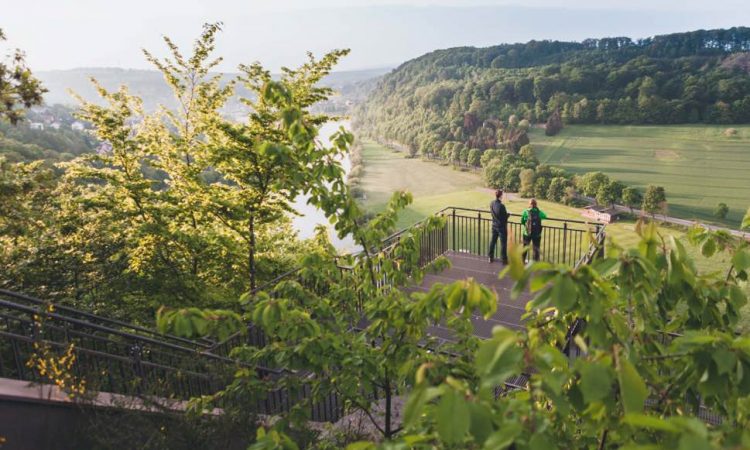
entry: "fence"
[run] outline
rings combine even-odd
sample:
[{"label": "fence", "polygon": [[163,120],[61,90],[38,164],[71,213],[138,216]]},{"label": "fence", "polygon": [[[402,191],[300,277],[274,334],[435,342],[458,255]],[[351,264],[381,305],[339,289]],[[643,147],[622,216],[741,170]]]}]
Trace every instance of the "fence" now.
[{"label": "fence", "polygon": [[[590,249],[603,239],[604,225],[576,220],[549,218],[543,221],[543,229],[540,250],[542,259],[554,263],[575,265],[586,262],[582,259]],[[486,257],[492,233],[492,219],[490,211],[455,207],[448,207],[437,213],[446,218],[447,233],[450,237],[447,248],[453,251]],[[519,215],[511,214],[508,220],[508,237],[509,243],[522,244],[523,226]],[[495,257],[500,249],[496,249]]]}]

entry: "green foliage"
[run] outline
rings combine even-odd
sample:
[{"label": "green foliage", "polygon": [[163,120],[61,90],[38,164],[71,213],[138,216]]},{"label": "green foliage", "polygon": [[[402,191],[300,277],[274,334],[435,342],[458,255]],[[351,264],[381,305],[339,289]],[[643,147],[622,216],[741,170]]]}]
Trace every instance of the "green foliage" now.
[{"label": "green foliage", "polygon": [[194,307],[178,310],[161,307],[157,312],[156,321],[157,328],[163,332],[174,330],[175,334],[190,338],[196,338],[208,336],[214,337],[221,341],[226,339],[237,330],[241,328],[242,321],[239,315],[231,311],[217,310],[207,310]]},{"label": "green foliage", "polygon": [[729,212],[729,208],[727,204],[722,202],[720,202],[717,206],[714,212],[714,216],[719,219],[725,219],[727,216]]},{"label": "green foliage", "polygon": [[[24,52],[16,50],[0,61],[0,119],[8,119],[13,125],[23,118],[24,110],[42,103],[42,96],[46,91],[41,84],[32,74],[31,70],[26,66]],[[0,45],[7,39],[1,28],[0,31]]]},{"label": "green foliage", "polygon": [[664,211],[666,202],[666,196],[664,188],[660,186],[649,185],[643,198],[642,207],[643,210],[653,215],[657,212]]},{"label": "green foliage", "polygon": [[[347,191],[339,158],[353,141],[350,134],[340,131],[333,136],[329,147],[317,143],[319,126],[333,118],[308,112],[312,105],[330,95],[332,90],[317,85],[346,51],[335,51],[316,61],[312,56],[299,69],[285,69],[280,79],[272,80],[270,74],[257,64],[241,67],[242,74],[235,82],[226,84],[212,71],[221,60],[213,56],[219,25],[206,25],[188,57],[168,38],[164,38],[170,55],[162,60],[146,51],[146,58],[162,73],[180,107],[145,113],[141,99],[129,94],[124,88],[112,93],[93,82],[103,101],[98,103],[83,102],[79,117],[92,125],[96,138],[110,145],[111,151],[85,154],[59,166],[65,174],[53,183],[27,183],[22,196],[14,196],[15,186],[1,193],[0,203],[11,201],[26,205],[18,210],[29,218],[15,218],[13,222],[33,221],[22,237],[4,236],[0,275],[0,285],[57,299],[68,298],[85,307],[106,308],[110,314],[140,321],[152,317],[160,304],[175,308],[189,306],[237,308],[236,299],[256,283],[269,280],[291,268],[299,255],[318,245],[297,241],[291,227],[292,199],[301,193],[315,197],[331,183],[338,193]],[[231,124],[222,118],[221,110],[239,82],[250,92],[244,101],[252,109],[245,124]],[[28,178],[32,167],[19,166],[18,170]],[[119,298],[120,302],[99,303],[108,298]]]},{"label": "green foliage", "polygon": [[506,173],[508,168],[503,165],[503,161],[499,159],[496,159],[489,162],[484,168],[483,175],[484,173],[484,181],[489,188],[500,189],[504,187]]},{"label": "green foliage", "polygon": [[636,206],[640,206],[643,200],[642,196],[638,190],[634,188],[630,187],[625,187],[622,192],[622,202],[632,210]]},{"label": "green foliage", "polygon": [[[522,334],[497,326],[491,339],[481,342],[475,352],[471,373],[451,374],[440,378],[415,378],[416,384],[408,400],[406,428],[396,440],[378,446],[383,449],[401,445],[411,448],[457,447],[466,448],[637,448],[736,448],[750,440],[746,427],[750,389],[745,374],[750,365],[747,337],[733,334],[739,309],[748,301],[738,283],[750,264],[750,257],[722,280],[698,274],[681,244],[674,240],[664,247],[654,225],[640,227],[642,241],[638,249],[626,250],[613,246],[601,260],[574,270],[542,262],[524,268],[520,248],[511,251],[511,265],[503,275],[515,279],[514,293],[529,289],[536,294],[527,307],[527,330]],[[703,229],[695,229],[694,239],[726,244],[737,261],[744,261],[746,244]],[[585,324],[570,344],[582,352],[572,361],[562,351],[567,329],[575,319],[585,319]],[[504,390],[498,398],[494,393],[509,378],[524,372],[533,367],[527,388]],[[697,418],[699,405],[729,420],[710,427]],[[451,408],[465,416],[456,426],[445,418]],[[432,373],[440,368],[431,363],[428,370]]]},{"label": "green foliage", "polygon": [[596,193],[596,201],[601,205],[612,205],[622,200],[622,193],[625,187],[623,184],[617,181],[610,181],[605,184],[600,185]]},{"label": "green foliage", "polygon": [[576,184],[578,189],[585,195],[591,197],[596,197],[602,187],[608,185],[610,181],[609,177],[600,172],[590,172],[585,174],[578,179]]},{"label": "green foliage", "polygon": [[467,163],[471,166],[475,167],[479,167],[480,163],[481,153],[479,149],[471,149],[468,154],[467,161]]}]

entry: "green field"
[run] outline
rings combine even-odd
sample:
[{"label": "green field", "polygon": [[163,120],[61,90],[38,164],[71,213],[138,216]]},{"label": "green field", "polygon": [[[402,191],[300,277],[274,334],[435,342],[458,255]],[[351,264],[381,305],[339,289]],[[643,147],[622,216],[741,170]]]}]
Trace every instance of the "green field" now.
[{"label": "green field", "polygon": [[[725,135],[728,126],[590,126],[576,125],[567,127],[557,136],[547,138],[539,128],[532,132],[531,140],[540,161],[546,164],[563,167],[574,173],[601,171],[629,185],[643,189],[649,184],[663,185],[667,193],[669,214],[681,218],[715,222],[737,228],[744,213],[750,205],[750,126],[731,126],[737,133],[733,136]],[[712,215],[719,202],[725,202],[731,210],[726,221],[717,221]]]}]

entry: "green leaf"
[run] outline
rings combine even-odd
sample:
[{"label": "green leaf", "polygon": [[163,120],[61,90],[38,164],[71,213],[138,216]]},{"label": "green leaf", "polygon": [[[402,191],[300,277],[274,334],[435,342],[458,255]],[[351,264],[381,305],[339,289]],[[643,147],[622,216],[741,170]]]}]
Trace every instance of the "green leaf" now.
[{"label": "green leaf", "polygon": [[626,413],[639,413],[643,411],[645,401],[648,395],[648,390],[643,380],[640,375],[629,361],[625,358],[620,357],[618,372],[618,380],[624,409]]},{"label": "green leaf", "polygon": [[485,443],[484,448],[488,450],[501,450],[509,447],[521,433],[523,429],[520,423],[514,422],[509,422],[502,425],[499,430],[495,432],[489,437]]},{"label": "green leaf", "polygon": [[678,433],[682,430],[672,423],[664,419],[639,413],[628,413],[623,417],[622,422],[635,427],[668,432]]},{"label": "green leaf", "polygon": [[580,389],[583,395],[584,399],[587,403],[598,401],[611,395],[613,378],[609,368],[602,364],[594,363],[585,364],[581,369],[581,377],[579,383]]},{"label": "green leaf", "polygon": [[493,431],[492,416],[491,411],[486,406],[472,402],[468,404],[470,416],[470,432],[476,442],[480,444],[484,443],[492,432]]},{"label": "green leaf", "polygon": [[495,327],[492,338],[481,343],[476,355],[475,362],[478,373],[483,377],[482,382],[485,387],[493,387],[502,383],[509,377],[518,371],[518,366],[522,358],[522,350],[516,345],[518,337],[515,332],[501,327]]},{"label": "green leaf", "polygon": [[423,411],[426,400],[426,386],[419,386],[414,388],[409,396],[404,408],[404,426],[411,426],[415,424],[418,417],[420,417]]},{"label": "green leaf", "polygon": [[442,397],[438,405],[436,412],[437,431],[443,441],[450,444],[455,444],[463,441],[469,429],[470,422],[468,406],[462,395],[454,390],[449,388]]},{"label": "green leaf", "polygon": [[550,437],[545,434],[537,432],[533,435],[529,441],[529,450],[547,450],[551,449],[558,448],[555,444]]},{"label": "green leaf", "polygon": [[719,348],[721,349],[715,349],[712,353],[712,357],[717,366],[718,372],[720,375],[725,373],[729,373],[733,368],[734,370],[737,360],[737,359],[734,353],[728,350]]},{"label": "green leaf", "polygon": [[746,249],[741,249],[736,252],[732,259],[732,263],[737,271],[742,271],[750,268],[750,252]]},{"label": "green leaf", "polygon": [[578,293],[578,289],[576,285],[569,275],[561,275],[554,283],[551,292],[551,297],[554,305],[562,312],[568,312],[576,303]]},{"label": "green leaf", "polygon": [[440,394],[440,389],[427,387],[424,385],[420,385],[413,389],[405,405],[404,412],[404,426],[411,426],[415,424],[424,411],[424,406],[430,401]]},{"label": "green leaf", "polygon": [[710,257],[714,255],[717,249],[716,243],[713,238],[706,239],[701,247],[701,254],[705,257]]},{"label": "green leaf", "polygon": [[376,445],[370,442],[363,441],[359,441],[348,445],[345,450],[368,450],[377,448]]},{"label": "green leaf", "polygon": [[708,442],[706,438],[687,433],[684,433],[680,438],[678,444],[678,450],[712,450],[714,447]]}]

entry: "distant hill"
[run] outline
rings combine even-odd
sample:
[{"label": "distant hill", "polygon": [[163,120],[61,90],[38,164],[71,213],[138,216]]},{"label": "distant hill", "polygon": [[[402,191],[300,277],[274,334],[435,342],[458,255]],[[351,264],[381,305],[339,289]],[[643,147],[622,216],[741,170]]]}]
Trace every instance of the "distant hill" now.
[{"label": "distant hill", "polygon": [[367,101],[356,109],[355,124],[361,131],[383,139],[399,141],[421,151],[428,147],[441,147],[448,141],[472,142],[472,136],[480,136],[491,145],[499,123],[514,114],[531,122],[544,122],[554,110],[559,110],[565,123],[667,124],[688,123],[750,123],[750,28],[743,27],[672,34],[637,40],[624,37],[589,39],[580,42],[534,41],[483,48],[465,47],[434,51],[403,64],[381,79]]},{"label": "distant hill", "polygon": [[[160,72],[153,70],[139,70],[115,68],[81,68],[69,70],[42,71],[34,73],[49,91],[45,96],[45,103],[50,104],[58,104],[77,105],[75,100],[69,93],[70,89],[89,101],[99,102],[99,98],[90,81],[92,77],[109,90],[117,89],[120,85],[125,85],[135,94],[141,97],[144,101],[144,107],[148,110],[153,110],[158,105],[175,106],[173,97]],[[366,82],[382,75],[391,69],[385,68],[378,69],[332,72],[322,83],[333,88],[342,94],[361,98],[363,89],[374,84]],[[230,102],[228,109],[240,108],[239,102]],[[234,73],[228,73],[223,76],[228,81],[238,75]]]}]

